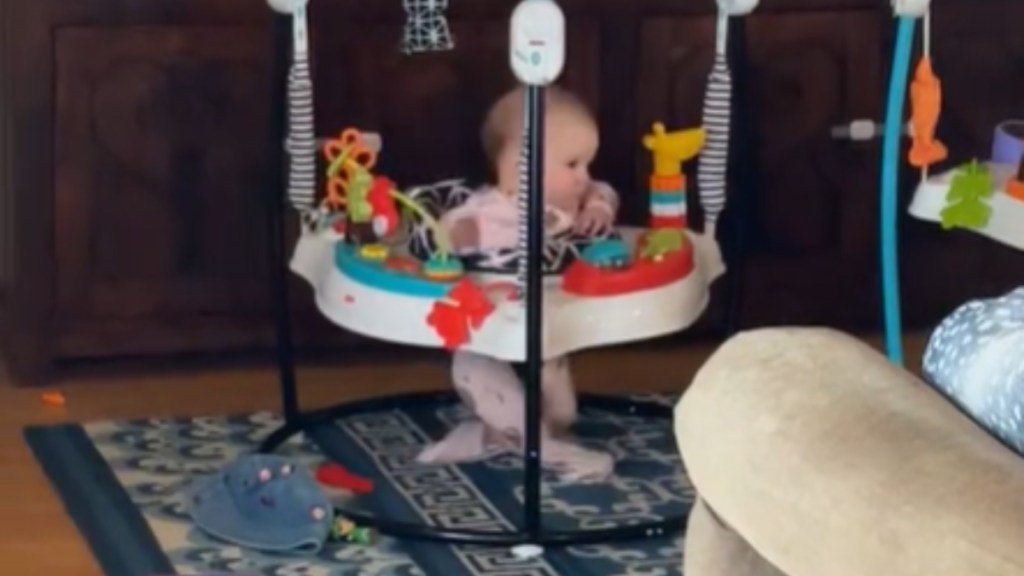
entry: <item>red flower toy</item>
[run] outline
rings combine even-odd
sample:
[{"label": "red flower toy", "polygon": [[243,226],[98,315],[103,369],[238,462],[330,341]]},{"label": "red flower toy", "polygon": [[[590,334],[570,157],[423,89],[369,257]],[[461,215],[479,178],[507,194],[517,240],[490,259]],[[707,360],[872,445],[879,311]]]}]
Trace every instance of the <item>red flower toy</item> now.
[{"label": "red flower toy", "polygon": [[470,329],[478,329],[493,311],[494,306],[482,289],[467,279],[463,279],[448,292],[445,298],[436,302],[426,320],[441,338],[446,349],[453,350],[469,341]]}]

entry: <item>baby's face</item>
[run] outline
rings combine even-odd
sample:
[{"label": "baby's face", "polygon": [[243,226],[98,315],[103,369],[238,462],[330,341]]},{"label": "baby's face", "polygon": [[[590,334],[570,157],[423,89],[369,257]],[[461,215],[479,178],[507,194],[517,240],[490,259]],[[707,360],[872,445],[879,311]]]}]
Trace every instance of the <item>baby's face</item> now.
[{"label": "baby's face", "polygon": [[596,128],[590,121],[568,114],[553,116],[547,124],[545,140],[544,186],[546,202],[564,210],[572,211],[579,207],[580,202],[591,183],[590,168],[598,149],[599,140]]},{"label": "baby's face", "polygon": [[[551,109],[546,115],[545,129],[544,188],[546,204],[571,212],[577,209],[591,182],[589,168],[597,153],[599,142],[598,132],[592,121],[575,112]],[[503,161],[498,173],[503,189],[518,190],[517,182],[519,153],[518,142],[513,142],[502,155]]]}]

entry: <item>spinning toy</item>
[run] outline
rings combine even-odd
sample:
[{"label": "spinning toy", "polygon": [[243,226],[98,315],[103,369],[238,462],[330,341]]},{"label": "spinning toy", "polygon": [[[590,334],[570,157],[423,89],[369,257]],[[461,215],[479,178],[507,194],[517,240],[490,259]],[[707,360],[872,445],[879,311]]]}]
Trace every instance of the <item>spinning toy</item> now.
[{"label": "spinning toy", "polygon": [[[290,195],[305,224],[290,261],[291,270],[311,283],[319,310],[336,325],[367,336],[409,345],[471,351],[502,360],[525,362],[526,413],[523,523],[514,531],[496,533],[414,524],[339,510],[338,516],[388,535],[482,544],[570,544],[663,535],[683,528],[684,518],[594,530],[559,532],[544,529],[540,513],[540,376],[542,361],[587,348],[655,337],[684,329],[696,321],[707,305],[710,284],[725,271],[714,235],[714,222],[724,205],[724,165],[727,161],[729,100],[718,86],[709,90],[706,115],[716,126],[670,131],[660,122],[640,142],[651,154],[649,227],[621,227],[615,236],[582,241],[560,240],[571,257],[549,271],[542,268],[544,206],[540,186],[543,169],[543,89],[559,77],[565,62],[564,17],[555,0],[522,0],[511,16],[509,62],[517,78],[526,86],[525,121],[519,184],[520,240],[515,268],[501,274],[471,266],[451,251],[449,238],[438,223],[442,213],[422,201],[424,189],[453,190],[458,180],[400,190],[399,183],[374,172],[381,149],[358,128],[347,128],[321,146],[326,175],[323,200],[317,207],[306,202],[306,167],[312,122],[311,83],[299,72],[306,66],[305,0],[270,0],[273,7],[291,18],[280,20],[278,47],[292,46],[287,107],[292,111],[287,150],[291,161],[291,182],[302,182],[302,195]],[[348,404],[312,413],[299,412],[287,314],[284,269],[274,279],[285,425],[266,440],[261,449],[271,451],[297,432],[313,432],[338,417],[404,403],[453,402],[454,394],[409,395]],[[712,162],[700,165],[706,178],[723,180],[700,193],[706,219],[704,234],[690,229],[686,209],[686,180],[681,164],[714,147]],[[671,418],[670,409],[616,398],[583,398],[583,404],[650,417]],[[410,249],[409,225],[426,227],[434,247],[423,256]],[[722,2],[721,19],[751,11],[754,1]],[[329,458],[335,446],[321,443],[320,447]],[[283,243],[279,213],[275,241]],[[721,79],[722,62],[717,63],[713,79]]]}]

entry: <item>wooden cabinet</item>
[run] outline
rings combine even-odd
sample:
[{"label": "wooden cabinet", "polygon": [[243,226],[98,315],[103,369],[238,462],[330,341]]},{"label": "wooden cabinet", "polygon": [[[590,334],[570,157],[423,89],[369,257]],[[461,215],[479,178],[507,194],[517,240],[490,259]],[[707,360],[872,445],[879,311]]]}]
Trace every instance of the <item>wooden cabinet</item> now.
[{"label": "wooden cabinet", "polygon": [[217,27],[127,27],[119,28],[72,28],[54,35],[55,72],[54,215],[56,354],[72,357],[173,352],[188,347],[259,345],[268,295],[266,265],[263,173],[267,134],[262,118],[268,105],[265,35],[255,28]]},{"label": "wooden cabinet", "polygon": [[[262,4],[225,0],[156,0],[114,3],[97,0],[15,0],[0,3],[0,95],[0,191],[0,318],[8,364],[24,382],[38,381],[62,361],[116,356],[266,350],[272,346],[267,269],[267,207],[277,191],[269,188],[268,167],[281,160],[268,129],[271,98],[269,12]],[[856,118],[881,119],[892,23],[887,0],[764,0],[760,10],[744,22],[746,46],[737,69],[743,133],[752,146],[739,159],[722,234],[727,242],[741,230],[747,254],[733,268],[742,273],[741,325],[817,323],[852,329],[877,329],[879,315],[877,262],[878,144],[834,141],[830,128]],[[448,15],[457,46],[452,52],[407,56],[398,51],[404,17],[400,1],[313,0],[312,10],[318,129],[325,136],[352,124],[383,133],[385,147],[380,168],[404,184],[457,176],[487,178],[478,132],[487,105],[513,82],[507,66],[507,19],[515,0],[456,2]],[[623,192],[625,221],[644,221],[649,160],[638,141],[656,119],[675,127],[697,125],[714,44],[713,1],[682,3],[675,0],[563,0],[570,28],[565,84],[591,104],[602,128],[602,146],[595,171]],[[1013,25],[1024,10],[1011,0],[993,0],[983,13],[948,0],[935,0],[935,63],[945,82],[947,107],[941,129],[957,160],[985,154],[992,126],[1001,119],[1024,114],[1024,90],[1016,73],[1024,59],[1024,44]],[[905,217],[901,219],[905,312],[909,326],[926,326],[963,299],[1015,285],[1024,258],[973,235],[948,233]],[[329,325],[315,312],[308,288],[295,280],[291,300],[300,347],[353,348],[367,342]],[[717,288],[711,312],[691,334],[708,336],[722,315],[727,294]],[[905,172],[907,197],[915,177]]]}]

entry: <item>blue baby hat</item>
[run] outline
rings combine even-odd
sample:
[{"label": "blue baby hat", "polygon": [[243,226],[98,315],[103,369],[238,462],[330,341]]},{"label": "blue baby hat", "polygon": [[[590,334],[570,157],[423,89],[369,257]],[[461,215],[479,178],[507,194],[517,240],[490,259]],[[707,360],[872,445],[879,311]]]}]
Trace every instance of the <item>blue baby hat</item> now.
[{"label": "blue baby hat", "polygon": [[195,524],[202,530],[217,538],[248,548],[265,551],[304,554],[317,554],[328,538],[333,521],[333,507],[308,470],[296,466],[278,455],[254,454],[239,457],[214,474],[197,479],[187,490],[186,506]]},{"label": "blue baby hat", "polygon": [[994,298],[970,301],[957,309],[940,323],[929,339],[923,359],[923,372],[929,382],[950,398],[980,425],[1019,452],[1024,453],[1024,350],[1024,288],[1018,288],[1007,294]]}]

